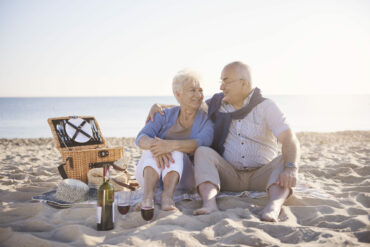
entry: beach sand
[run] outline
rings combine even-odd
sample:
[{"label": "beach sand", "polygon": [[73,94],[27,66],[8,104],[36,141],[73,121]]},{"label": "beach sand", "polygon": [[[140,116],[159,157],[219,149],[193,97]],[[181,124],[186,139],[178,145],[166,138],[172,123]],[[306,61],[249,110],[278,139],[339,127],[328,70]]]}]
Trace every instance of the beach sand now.
[{"label": "beach sand", "polygon": [[[278,223],[261,222],[258,215],[267,199],[262,197],[258,199],[234,197],[222,198],[218,200],[221,211],[201,216],[192,216],[192,211],[201,206],[201,201],[181,201],[176,204],[180,211],[174,212],[165,212],[156,207],[154,221],[147,223],[142,219],[140,213],[132,210],[125,216],[117,215],[115,229],[107,232],[96,232],[96,211],[94,205],[78,205],[65,209],[56,209],[44,203],[31,201],[32,197],[56,188],[61,180],[56,167],[62,161],[52,139],[0,139],[0,246],[170,246],[327,246],[368,246],[370,241],[370,131],[347,131],[331,133],[297,133],[301,143],[302,155],[299,172],[302,184],[310,189],[297,193],[286,202]],[[133,138],[107,138],[109,146],[124,146],[126,154],[130,157],[130,171],[133,172],[141,152],[139,148],[135,146]]]}]

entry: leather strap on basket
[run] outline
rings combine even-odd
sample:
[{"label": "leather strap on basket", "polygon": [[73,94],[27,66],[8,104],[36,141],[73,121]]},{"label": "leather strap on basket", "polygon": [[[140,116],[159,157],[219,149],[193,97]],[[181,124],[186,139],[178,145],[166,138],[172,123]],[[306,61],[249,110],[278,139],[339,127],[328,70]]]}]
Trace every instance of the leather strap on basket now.
[{"label": "leather strap on basket", "polygon": [[84,135],[89,138],[91,138],[91,136],[87,133],[81,129],[87,122],[84,120],[78,127],[68,121],[66,123],[75,129],[76,131],[73,137],[72,136],[72,140],[75,140],[76,136],[77,138],[78,133],[82,133]]}]

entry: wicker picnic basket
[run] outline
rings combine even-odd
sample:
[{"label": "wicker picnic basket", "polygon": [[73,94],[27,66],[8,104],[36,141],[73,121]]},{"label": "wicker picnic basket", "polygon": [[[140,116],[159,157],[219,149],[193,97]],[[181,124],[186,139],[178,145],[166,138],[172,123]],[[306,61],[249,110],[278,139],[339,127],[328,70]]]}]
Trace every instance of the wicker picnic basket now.
[{"label": "wicker picnic basket", "polygon": [[[105,139],[102,135],[101,130],[95,118],[91,116],[74,116],[72,117],[67,117],[49,118],[48,123],[51,129],[54,139],[56,142],[56,146],[62,157],[62,163],[58,168],[59,172],[63,178],[71,178],[80,180],[87,184],[88,182],[88,171],[94,168],[98,168],[108,163],[119,170],[125,172],[129,176],[125,170],[118,167],[113,164],[114,162],[123,158],[124,152],[124,147],[113,147],[107,148]],[[79,126],[72,124],[70,119],[78,119],[82,121]],[[76,138],[80,135],[89,141],[82,143],[78,142]],[[72,128],[76,133],[71,137],[66,131],[71,130]],[[88,131],[82,127],[84,126],[89,128]],[[86,136],[90,136],[89,140]]]}]

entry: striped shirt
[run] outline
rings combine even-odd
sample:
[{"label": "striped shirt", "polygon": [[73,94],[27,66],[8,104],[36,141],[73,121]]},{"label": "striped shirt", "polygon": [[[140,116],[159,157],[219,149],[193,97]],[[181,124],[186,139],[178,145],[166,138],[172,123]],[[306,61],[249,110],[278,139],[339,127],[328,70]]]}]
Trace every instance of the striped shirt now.
[{"label": "striped shirt", "polygon": [[[232,120],[230,125],[229,132],[224,144],[225,150],[222,156],[237,169],[241,170],[247,168],[259,167],[268,163],[277,156],[278,152],[277,138],[281,133],[290,128],[286,120],[284,115],[275,103],[271,99],[266,99],[255,107],[244,119],[236,120]],[[220,112],[232,112],[236,109],[231,105],[224,101],[223,101],[220,107]],[[244,106],[248,104],[254,91],[244,100]]]}]

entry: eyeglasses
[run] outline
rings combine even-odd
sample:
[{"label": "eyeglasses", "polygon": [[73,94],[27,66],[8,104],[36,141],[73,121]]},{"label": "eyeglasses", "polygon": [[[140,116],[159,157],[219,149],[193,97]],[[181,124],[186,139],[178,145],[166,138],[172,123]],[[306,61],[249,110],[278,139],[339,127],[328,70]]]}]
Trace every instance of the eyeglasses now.
[{"label": "eyeglasses", "polygon": [[232,81],[226,82],[221,80],[220,82],[219,80],[220,85],[223,85],[227,87],[228,86],[234,83],[235,82],[239,81],[242,79],[237,79]]}]

